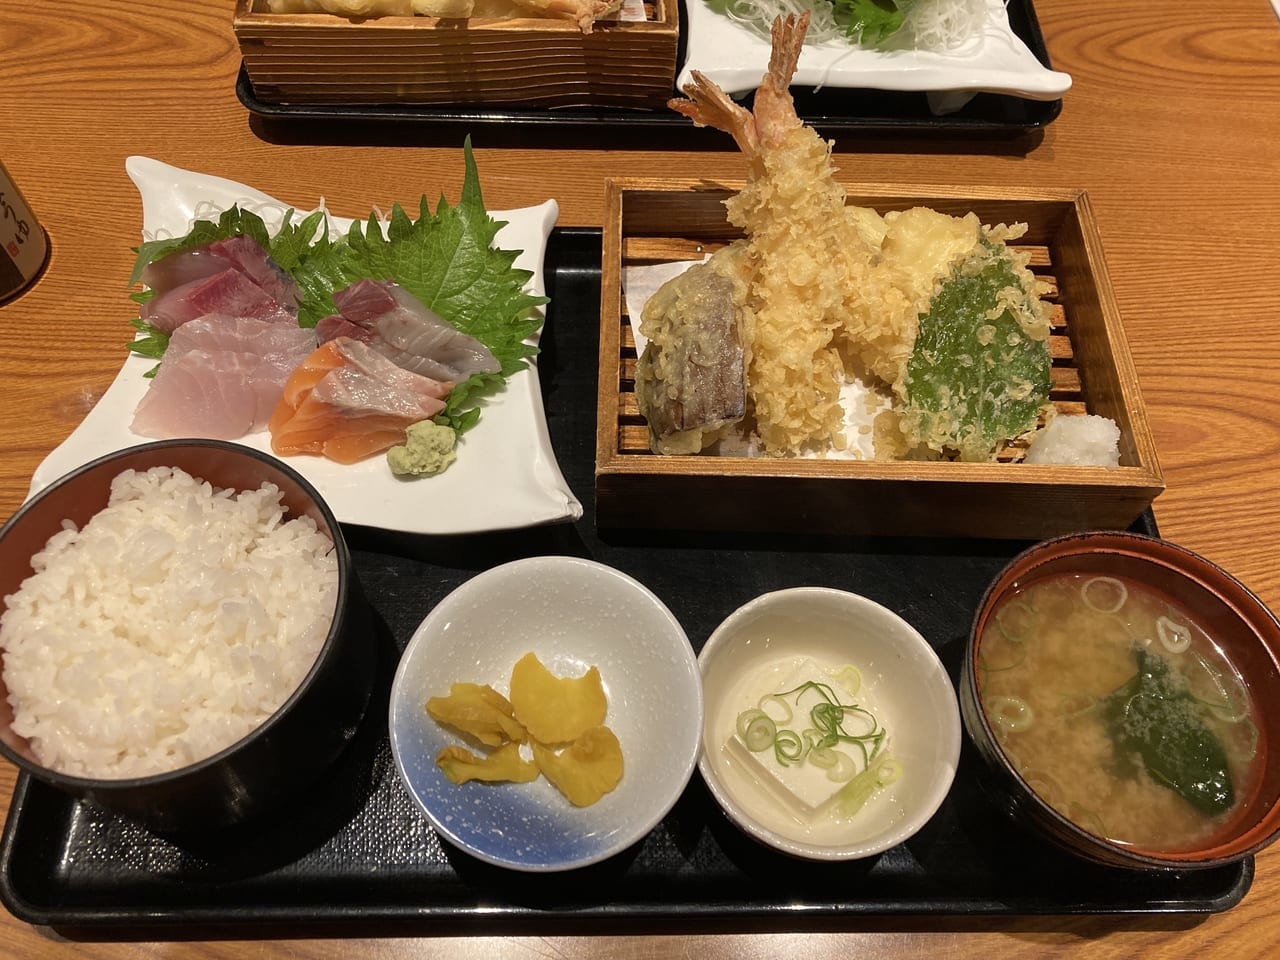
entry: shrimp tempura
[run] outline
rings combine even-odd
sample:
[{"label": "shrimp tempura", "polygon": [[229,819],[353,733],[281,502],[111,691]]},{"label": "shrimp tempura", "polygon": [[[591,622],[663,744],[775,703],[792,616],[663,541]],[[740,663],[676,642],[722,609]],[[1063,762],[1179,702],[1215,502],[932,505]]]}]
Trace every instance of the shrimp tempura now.
[{"label": "shrimp tempura", "polygon": [[846,327],[855,324],[846,301],[866,276],[875,253],[845,212],[845,191],[836,181],[830,146],[798,118],[788,87],[796,68],[809,19],[808,12],[773,23],[771,63],[755,95],[753,114],[732,101],[718,86],[696,71],[685,91],[690,100],[671,100],[669,105],[701,126],[712,126],[731,134],[750,162],[749,178],[742,192],[726,201],[729,220],[746,234],[750,276],[749,299],[756,318],[748,359],[748,385],[758,433],[767,453],[779,456],[844,447],[839,389],[844,378],[844,361],[835,343]]}]

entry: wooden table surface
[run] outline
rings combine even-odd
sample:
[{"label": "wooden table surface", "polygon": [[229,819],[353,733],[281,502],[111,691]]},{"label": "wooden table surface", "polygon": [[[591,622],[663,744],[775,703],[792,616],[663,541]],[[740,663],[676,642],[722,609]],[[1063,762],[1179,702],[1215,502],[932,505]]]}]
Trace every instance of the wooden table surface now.
[{"label": "wooden table surface", "polygon": [[[901,142],[846,136],[838,142],[836,161],[844,180],[916,184],[1085,188],[1090,192],[1168,486],[1155,508],[1163,535],[1220,563],[1279,609],[1280,333],[1280,22],[1267,0],[1117,4],[1093,0],[1037,0],[1037,10],[1054,65],[1075,78],[1061,115],[1029,150],[1000,150],[984,143]],[[0,156],[52,237],[52,261],[44,278],[23,297],[0,307],[0,517],[19,507],[36,464],[83,418],[118,370],[129,311],[126,284],[140,230],[140,202],[122,167],[132,153],[245,182],[306,208],[323,194],[331,211],[348,216],[459,190],[463,130],[364,131],[339,124],[297,132],[254,121],[233,92],[240,57],[231,26],[233,0],[138,0],[104,5],[25,0],[0,11]],[[668,924],[649,936],[312,940],[304,928],[277,942],[80,942],[0,916],[0,953],[15,957],[247,957],[363,955],[386,957],[820,957],[1043,957],[1075,952],[1102,957],[1269,957],[1280,937],[1280,849],[1279,845],[1256,857],[1256,879],[1241,905],[1208,917],[850,920],[843,928],[705,931]],[[547,133],[518,137],[477,127],[472,132],[487,204],[500,210],[557,198],[563,225],[601,225],[604,175],[675,175],[738,179],[745,167],[727,138],[709,150],[703,137],[689,150],[569,148]],[[10,796],[16,771],[0,768],[0,796]]]}]

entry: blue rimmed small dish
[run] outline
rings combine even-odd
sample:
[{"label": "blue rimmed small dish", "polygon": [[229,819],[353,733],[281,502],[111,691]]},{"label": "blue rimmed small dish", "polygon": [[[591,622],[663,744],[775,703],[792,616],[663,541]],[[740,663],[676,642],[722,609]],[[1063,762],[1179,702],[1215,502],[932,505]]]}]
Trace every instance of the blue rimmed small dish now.
[{"label": "blue rimmed small dish", "polygon": [[[393,684],[389,715],[390,738],[398,772],[413,799],[442,838],[482,861],[519,871],[548,872],[584,867],[620,853],[639,841],[668,813],[686,787],[697,761],[702,721],[702,689],[696,659],[683,628],[659,598],[633,578],[602,564],[581,558],[548,556],[518,560],[480,573],[451,593],[429,613],[406,646]],[[574,807],[544,776],[527,783],[451,783],[436,764],[438,753],[451,743],[471,747],[456,731],[441,726],[424,711],[429,697],[447,695],[453,682],[486,683],[505,696],[514,663],[531,651],[558,677],[580,676],[593,665],[599,668],[609,705],[605,721],[622,746],[624,773],[617,787],[590,806]]]}]

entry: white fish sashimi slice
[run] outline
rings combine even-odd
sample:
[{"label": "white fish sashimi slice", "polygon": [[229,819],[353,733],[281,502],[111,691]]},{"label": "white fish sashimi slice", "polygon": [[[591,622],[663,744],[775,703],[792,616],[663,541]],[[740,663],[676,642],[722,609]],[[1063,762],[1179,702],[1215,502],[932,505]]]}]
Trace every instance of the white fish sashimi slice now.
[{"label": "white fish sashimi slice", "polygon": [[251,317],[238,317],[221,314],[211,314],[183,324],[172,335],[165,354],[166,360],[171,356],[195,349],[211,352],[230,351],[254,354],[276,366],[287,365],[290,372],[318,346],[315,330],[299,327],[295,324]]},{"label": "white fish sashimi slice", "polygon": [[147,392],[136,408],[130,429],[137,435],[160,439],[196,437],[232,440],[252,431],[259,418],[260,399],[256,390],[245,389],[260,366],[258,359],[249,354],[227,351],[212,353],[201,350],[189,350],[162,363]]},{"label": "white fish sashimi slice", "polygon": [[259,320],[254,318],[213,315],[190,321],[176,330],[156,375],[135,412],[131,430],[141,435],[155,438],[194,437],[233,439],[264,429],[282,393],[286,379],[313,350],[316,343],[314,332],[291,324]]},{"label": "white fish sashimi slice", "polygon": [[212,252],[205,246],[176,253],[151,262],[141,272],[141,281],[145,286],[159,293],[213,276],[229,268],[231,264],[224,258]]},{"label": "white fish sashimi slice", "polygon": [[380,417],[385,416],[403,417],[409,422],[430,419],[444,408],[443,400],[433,395],[435,391],[424,389],[404,389],[402,384],[394,383],[375,377],[356,367],[347,367],[332,371],[313,389],[309,399],[314,403],[323,404],[352,418],[364,416]]},{"label": "white fish sashimi slice", "polygon": [[429,309],[406,289],[390,281],[362,280],[335,295],[335,302],[345,320],[374,333],[369,345],[401,367],[433,379],[460,382],[477,373],[500,371],[500,363],[482,342],[464,333]]},{"label": "white fish sashimi slice", "polygon": [[403,396],[413,405],[424,404],[427,399],[443,400],[454,386],[453,381],[436,379],[412,372],[391,361],[367,343],[342,337],[336,347],[350,366],[342,369],[360,373],[358,379],[354,376],[346,376],[344,390],[363,391],[371,396],[384,390]]}]

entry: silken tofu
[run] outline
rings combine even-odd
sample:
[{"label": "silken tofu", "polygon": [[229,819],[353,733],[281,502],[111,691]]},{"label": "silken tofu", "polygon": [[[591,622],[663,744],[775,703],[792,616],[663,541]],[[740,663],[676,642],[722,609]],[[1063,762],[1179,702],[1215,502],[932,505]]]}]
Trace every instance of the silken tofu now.
[{"label": "silken tofu", "polygon": [[[756,753],[749,749],[739,734],[734,732],[724,744],[727,759],[771,796],[788,816],[800,823],[809,823],[845,785],[848,779],[834,780],[828,775],[828,770],[808,761],[789,764],[780,763],[772,746]],[[773,673],[768,679],[769,687],[758,690],[759,697],[795,690],[807,681],[816,680],[831,684],[844,702],[854,699],[850,692],[832,678],[831,671],[808,657],[795,663],[794,668]],[[802,707],[789,721],[778,723],[779,728],[786,727],[801,732],[810,725],[806,707]],[[858,762],[858,771],[863,766],[855,748],[842,744],[841,752],[851,753]],[[777,707],[766,711],[777,722]]]}]

